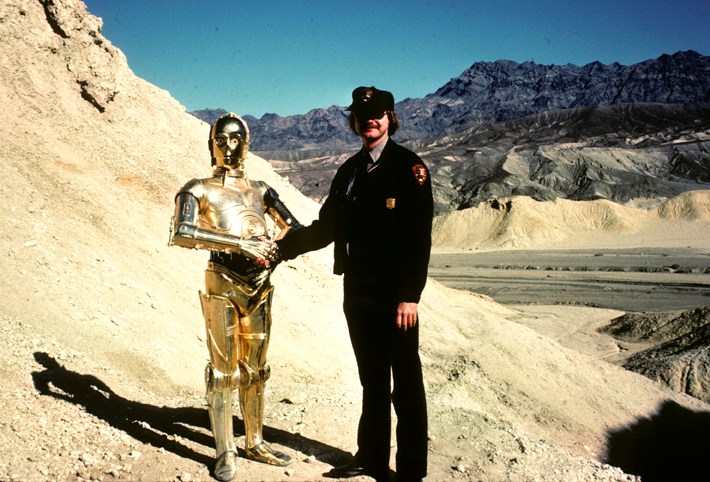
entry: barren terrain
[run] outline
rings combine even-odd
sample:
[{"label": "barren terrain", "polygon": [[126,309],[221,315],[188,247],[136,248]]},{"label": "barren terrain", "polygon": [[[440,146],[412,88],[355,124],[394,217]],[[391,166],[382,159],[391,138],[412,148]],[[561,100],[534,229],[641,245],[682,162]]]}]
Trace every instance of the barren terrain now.
[{"label": "barren terrain", "polygon": [[638,312],[645,311],[659,312],[684,309],[691,309],[710,304],[710,256],[707,251],[688,248],[653,248],[615,249],[558,249],[448,253],[433,253],[430,265],[430,276],[448,286],[484,294],[503,304],[570,304]]},{"label": "barren terrain", "polygon": [[[134,76],[123,54],[101,35],[101,23],[78,1],[5,0],[0,6],[0,90],[3,179],[1,222],[0,375],[5,383],[0,398],[0,480],[212,481],[213,449],[204,399],[203,372],[207,357],[198,296],[207,254],[166,245],[175,192],[191,178],[208,176],[207,125],[189,115],[170,94]],[[595,330],[625,312],[621,309],[550,305],[504,305],[485,295],[452,289],[430,278],[421,303],[422,352],[430,411],[430,481],[587,481],[672,480],[703,480],[710,405],[608,361],[611,354],[623,355],[621,344]],[[237,481],[314,481],[354,450],[360,393],[341,307],[341,280],[330,274],[331,254],[327,249],[279,266],[272,279],[276,287],[270,359],[272,374],[267,390],[266,438],[295,458],[285,470],[240,459]],[[534,236],[522,219],[507,219],[504,228],[486,232],[483,217],[474,224],[483,238],[472,240],[469,220],[442,219],[437,234],[458,243],[455,248],[438,240],[438,252],[514,249],[560,249],[560,245],[609,253],[628,248],[696,249],[707,254],[708,218],[692,215],[699,199],[678,199],[686,214],[671,221],[655,212],[630,211],[629,218],[643,220],[643,227],[612,231],[599,229],[598,219],[577,204],[564,211],[590,220],[586,230],[576,228],[559,238],[565,223],[548,219],[535,224],[557,233],[555,238]],[[262,159],[250,155],[247,168],[250,177],[267,181],[302,222],[310,222],[319,206],[292,187]],[[237,416],[238,446],[243,437]]]}]

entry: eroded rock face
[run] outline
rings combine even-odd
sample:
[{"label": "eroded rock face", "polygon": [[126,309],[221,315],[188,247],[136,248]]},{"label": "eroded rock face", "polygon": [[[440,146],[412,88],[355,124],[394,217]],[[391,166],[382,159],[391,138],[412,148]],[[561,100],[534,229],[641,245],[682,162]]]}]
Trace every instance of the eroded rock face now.
[{"label": "eroded rock face", "polygon": [[[565,199],[580,200],[606,199],[621,203],[640,198],[671,198],[691,189],[707,189],[710,183],[710,106],[692,104],[627,104],[610,106],[598,106],[547,112],[511,121],[477,127],[433,140],[416,140],[405,143],[426,160],[432,175],[437,214],[468,208],[496,198],[515,196],[529,196],[539,200]],[[327,194],[331,179],[347,153],[320,151],[293,151],[289,153],[274,152],[265,154],[275,168],[305,194],[320,202]]]},{"label": "eroded rock face", "polygon": [[66,0],[41,0],[47,22],[58,38],[54,39],[57,45],[53,51],[64,59],[68,71],[72,73],[82,98],[91,104],[100,112],[104,112],[119,90],[119,81],[117,77],[121,69],[128,66],[124,55],[103,38],[101,31],[103,23],[100,18],[88,14],[84,3]]},{"label": "eroded rock face", "polygon": [[710,404],[710,338],[710,325],[706,325],[687,334],[648,350],[637,353],[628,359],[623,366],[630,370],[662,383],[668,386],[675,391],[686,393]]},{"label": "eroded rock face", "polygon": [[710,306],[693,310],[662,313],[629,313],[613,320],[611,324],[601,330],[620,340],[631,342],[652,342],[657,344],[651,348],[636,353],[624,361],[623,367],[666,385],[675,391],[683,392],[706,402],[710,402]]},{"label": "eroded rock face", "polygon": [[655,343],[666,343],[690,334],[710,324],[710,306],[688,311],[678,311],[654,313],[628,313],[615,319],[607,326],[599,331],[609,334],[620,340],[632,342],[638,342],[647,341]]}]

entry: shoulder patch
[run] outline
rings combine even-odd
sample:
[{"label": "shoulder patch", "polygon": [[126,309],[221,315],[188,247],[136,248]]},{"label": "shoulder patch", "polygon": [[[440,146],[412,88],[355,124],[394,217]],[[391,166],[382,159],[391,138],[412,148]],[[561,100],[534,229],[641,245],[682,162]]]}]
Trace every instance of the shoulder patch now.
[{"label": "shoulder patch", "polygon": [[411,167],[415,178],[420,185],[423,185],[427,179],[427,170],[423,164],[418,163]]}]

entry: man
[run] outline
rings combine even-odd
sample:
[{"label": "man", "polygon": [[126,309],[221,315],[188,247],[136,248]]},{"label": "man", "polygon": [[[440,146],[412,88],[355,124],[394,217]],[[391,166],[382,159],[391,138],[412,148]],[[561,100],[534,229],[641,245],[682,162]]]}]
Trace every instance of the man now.
[{"label": "man", "polygon": [[363,388],[362,411],[358,429],[358,450],[351,463],[325,473],[326,477],[341,478],[368,475],[379,481],[389,480],[391,401],[397,414],[397,442],[396,465],[398,481],[421,480],[427,473],[427,416],[424,386],[418,348],[418,303],[425,284],[430,253],[433,206],[431,183],[428,170],[418,155],[389,139],[399,126],[392,93],[371,87],[358,87],[353,91],[349,119],[350,128],[362,139],[363,148],[339,168],[317,219],[310,226],[290,232],[276,243],[283,259],[291,259],[302,253],[324,247],[334,241],[334,273],[344,275],[344,310]]},{"label": "man", "polygon": [[238,389],[246,436],[245,450],[247,458],[269,464],[283,466],[290,464],[290,457],[270,447],[262,438],[264,410],[264,386],[271,373],[266,361],[271,324],[271,303],[273,288],[270,282],[271,271],[275,265],[275,247],[269,240],[268,215],[283,235],[288,229],[300,227],[273,189],[263,182],[246,179],[243,162],[247,154],[249,142],[249,127],[239,116],[229,113],[216,120],[212,125],[208,144],[212,155],[213,174],[211,178],[190,181],[177,194],[170,243],[183,247],[210,250],[210,259],[205,275],[206,293],[200,293],[203,314],[205,319],[210,360],[206,368],[206,395],[211,424],[216,446],[215,476],[221,481],[230,481],[235,477],[237,452],[232,428],[232,391]]}]

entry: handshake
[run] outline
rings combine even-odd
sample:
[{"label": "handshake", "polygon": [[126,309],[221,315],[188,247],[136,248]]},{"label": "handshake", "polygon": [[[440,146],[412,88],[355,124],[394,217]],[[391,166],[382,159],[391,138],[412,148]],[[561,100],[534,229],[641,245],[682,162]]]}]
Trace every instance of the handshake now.
[{"label": "handshake", "polygon": [[241,248],[241,255],[248,259],[251,259],[253,264],[246,269],[244,273],[249,282],[255,285],[259,285],[268,278],[282,259],[279,252],[278,245],[264,236],[245,239],[240,242]]},{"label": "handshake", "polygon": [[244,239],[239,242],[242,255],[253,260],[255,265],[273,269],[281,260],[280,252],[276,243],[263,236],[255,236],[250,238]]}]

